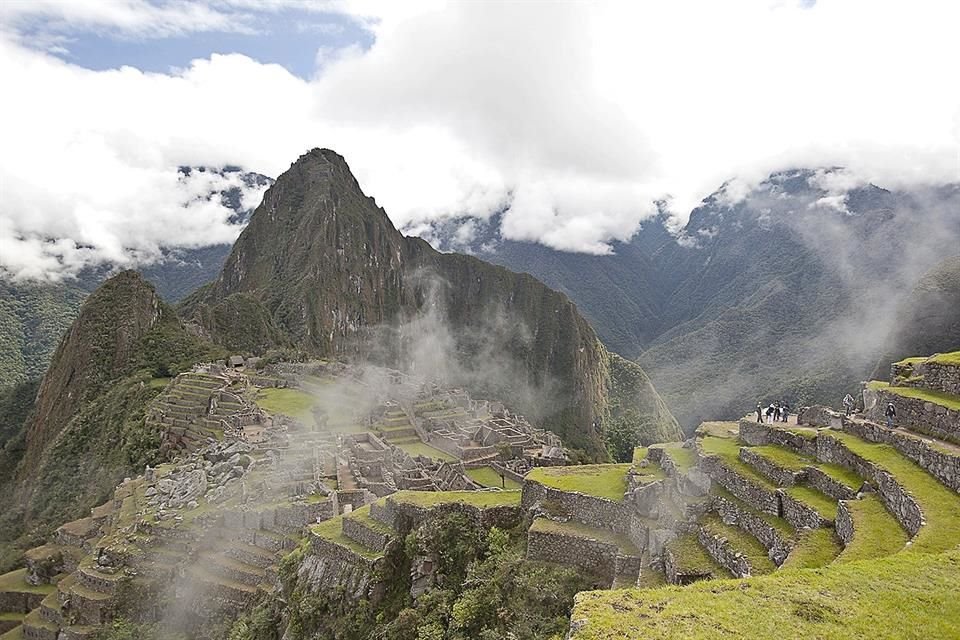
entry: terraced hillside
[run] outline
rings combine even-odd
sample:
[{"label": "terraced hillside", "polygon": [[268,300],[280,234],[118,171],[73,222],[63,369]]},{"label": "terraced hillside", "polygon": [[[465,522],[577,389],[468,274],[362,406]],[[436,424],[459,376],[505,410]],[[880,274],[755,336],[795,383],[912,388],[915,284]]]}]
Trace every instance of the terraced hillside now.
[{"label": "terraced hillside", "polygon": [[[577,640],[624,638],[828,637],[833,638],[886,637],[895,638],[960,637],[960,608],[956,603],[956,587],[960,580],[960,447],[929,436],[927,425],[906,418],[889,428],[861,416],[847,417],[818,406],[800,414],[798,422],[763,424],[744,419],[737,423],[705,423],[698,431],[691,456],[678,465],[671,445],[658,453],[668,483],[687,484],[687,493],[702,494],[695,501],[682,494],[674,508],[689,515],[677,521],[663,545],[658,525],[647,528],[646,549],[634,542],[641,554],[649,552],[653,570],[663,568],[663,583],[692,586],[644,588],[578,594],[571,618],[570,638]],[[940,372],[926,381],[950,379],[957,371]],[[952,358],[920,359],[940,366]],[[941,416],[936,402],[929,412]],[[866,396],[878,391],[867,387]]]}]

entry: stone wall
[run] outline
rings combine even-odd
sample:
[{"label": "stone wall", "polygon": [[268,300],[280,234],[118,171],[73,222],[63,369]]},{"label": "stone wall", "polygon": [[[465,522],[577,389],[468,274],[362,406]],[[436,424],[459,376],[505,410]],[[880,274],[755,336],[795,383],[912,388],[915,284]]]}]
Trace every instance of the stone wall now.
[{"label": "stone wall", "polygon": [[869,442],[885,443],[891,445],[906,457],[933,475],[946,486],[956,491],[960,491],[960,455],[955,455],[929,445],[920,438],[892,431],[872,422],[848,420],[844,422],[843,430]]},{"label": "stone wall", "polygon": [[802,479],[803,471],[794,471],[781,467],[763,456],[747,448],[741,448],[739,452],[739,458],[762,475],[768,478],[779,486],[794,486]]},{"label": "stone wall", "polygon": [[616,558],[619,549],[615,545],[594,540],[551,532],[535,531],[531,529],[528,533],[527,546],[527,559],[531,560],[557,563],[576,567],[586,572],[597,575],[612,584],[617,573]]},{"label": "stone wall", "polygon": [[713,501],[713,507],[724,522],[729,525],[734,525],[750,534],[768,549],[768,555],[777,566],[781,565],[793,547],[793,541],[789,538],[784,536],[764,519],[742,508],[735,503],[720,496],[716,496]]},{"label": "stone wall", "polygon": [[950,365],[929,361],[918,364],[914,369],[914,375],[923,377],[918,382],[919,386],[929,389],[946,393],[953,395],[960,396],[960,366]]},{"label": "stone wall", "polygon": [[574,520],[588,526],[604,529],[628,535],[632,528],[632,515],[629,506],[625,503],[573,492],[560,491],[528,479],[523,484],[521,505],[524,510],[528,510],[537,503],[544,504],[548,502]]},{"label": "stone wall", "polygon": [[852,541],[855,535],[852,514],[846,500],[841,500],[838,505],[838,511],[835,523],[835,528],[837,535],[845,547]]},{"label": "stone wall", "polygon": [[698,540],[709,555],[719,564],[728,570],[736,577],[741,578],[750,576],[752,568],[746,558],[730,545],[726,538],[711,533],[703,527],[699,527],[697,533]]},{"label": "stone wall", "polygon": [[476,526],[486,529],[496,526],[501,529],[510,529],[518,525],[523,515],[523,510],[516,506],[498,506],[482,508],[459,502],[442,503],[429,507],[423,507],[416,505],[392,500],[388,496],[387,503],[393,502],[392,508],[394,527],[398,532],[404,532],[417,527],[429,518],[443,517],[449,514],[460,514],[471,520]]},{"label": "stone wall", "polygon": [[670,584],[681,585],[685,585],[703,579],[708,579],[712,577],[712,571],[706,570],[695,572],[682,570],[674,553],[669,547],[665,547],[663,556],[664,572],[667,580]]},{"label": "stone wall", "polygon": [[706,456],[700,459],[700,467],[716,482],[735,496],[760,511],[774,515],[780,515],[780,500],[777,494],[767,490],[748,480],[725,466],[720,458],[716,456]]},{"label": "stone wall", "polygon": [[782,491],[780,493],[782,516],[794,529],[799,530],[803,528],[809,528],[813,529],[832,525],[833,519],[826,519],[820,515],[817,511],[803,503],[795,499],[786,492]]},{"label": "stone wall", "polygon": [[841,424],[842,414],[829,407],[818,405],[806,407],[801,410],[798,415],[798,424],[818,427],[839,428]]},{"label": "stone wall", "polygon": [[885,470],[853,453],[839,441],[832,437],[821,433],[817,438],[817,459],[826,462],[831,462],[852,469],[861,476],[871,481],[889,510],[911,536],[916,534],[925,521],[919,506],[911,495],[903,489],[892,475]]},{"label": "stone wall", "polygon": [[[867,417],[878,422],[885,422],[884,412],[887,404],[893,402],[897,412],[895,425],[940,439],[960,444],[960,412],[935,403],[914,398],[910,398],[880,389],[872,391],[876,397],[876,401],[867,412]],[[867,389],[863,392],[866,399],[871,390]]]},{"label": "stone wall", "polygon": [[854,499],[857,493],[861,487],[849,487],[833,478],[815,467],[806,467],[804,470],[804,477],[803,484],[818,490],[836,500]]},{"label": "stone wall", "polygon": [[329,590],[342,588],[345,593],[357,599],[369,597],[374,585],[374,577],[383,559],[373,560],[367,559],[341,546],[311,533],[310,540],[311,549],[302,561],[298,569],[299,582],[314,591]]},{"label": "stone wall", "polygon": [[342,521],[342,532],[349,538],[358,542],[368,548],[380,551],[384,551],[391,540],[390,536],[375,530],[354,519],[345,516]]},{"label": "stone wall", "polygon": [[748,445],[755,446],[770,444],[777,445],[794,451],[802,455],[814,456],[816,448],[812,437],[806,437],[774,426],[762,424],[749,420],[741,419],[739,423],[739,433],[741,440]]}]

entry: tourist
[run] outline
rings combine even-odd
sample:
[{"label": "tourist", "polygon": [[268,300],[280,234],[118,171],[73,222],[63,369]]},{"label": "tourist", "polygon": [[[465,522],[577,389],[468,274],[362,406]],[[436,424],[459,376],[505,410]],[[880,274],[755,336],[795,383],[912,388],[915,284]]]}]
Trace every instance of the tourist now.
[{"label": "tourist", "polygon": [[845,415],[850,416],[853,410],[855,402],[853,397],[848,393],[844,397],[842,402],[845,409]]},{"label": "tourist", "polygon": [[789,406],[786,402],[782,402],[780,412],[781,421],[785,423],[788,422],[789,410]]},{"label": "tourist", "polygon": [[758,400],[756,407],[756,413],[757,419],[755,420],[759,423],[763,423],[763,411],[761,403]]},{"label": "tourist", "polygon": [[770,423],[774,422],[773,417],[776,413],[776,407],[774,403],[771,403],[766,410],[766,422]]},{"label": "tourist", "polygon": [[896,410],[894,404],[891,402],[889,402],[885,410],[884,414],[886,418],[886,424],[888,428],[893,428],[894,420],[896,416]]}]

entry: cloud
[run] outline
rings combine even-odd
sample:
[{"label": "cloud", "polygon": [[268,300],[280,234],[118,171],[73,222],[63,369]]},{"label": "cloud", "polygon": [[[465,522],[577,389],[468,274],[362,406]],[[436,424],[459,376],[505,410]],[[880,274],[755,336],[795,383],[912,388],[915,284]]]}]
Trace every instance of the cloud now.
[{"label": "cloud", "polygon": [[224,235],[224,214],[213,204],[187,206],[176,166],[236,164],[274,177],[310,146],[327,146],[345,155],[363,186],[403,229],[443,216],[471,214],[481,218],[504,209],[503,236],[538,241],[564,250],[606,253],[611,240],[628,238],[662,201],[679,218],[725,181],[732,202],[773,171],[792,167],[845,167],[852,185],[869,181],[891,188],[960,180],[960,84],[952,81],[957,53],[954,29],[960,10],[953,3],[822,0],[818,2],[506,3],[318,3],[296,6],[349,14],[373,33],[373,46],[320,51],[317,77],[305,82],[280,66],[220,52],[163,75],[126,67],[94,73],[24,44],[25,25],[74,23],[88,29],[162,37],[189,30],[211,30],[256,27],[256,15],[290,6],[289,2],[152,3],[131,0],[110,5],[54,2],[4,4],[0,12],[0,79],[14,98],[0,105],[1,268],[19,274],[67,274],[86,261],[148,259],[164,243],[191,245]]}]

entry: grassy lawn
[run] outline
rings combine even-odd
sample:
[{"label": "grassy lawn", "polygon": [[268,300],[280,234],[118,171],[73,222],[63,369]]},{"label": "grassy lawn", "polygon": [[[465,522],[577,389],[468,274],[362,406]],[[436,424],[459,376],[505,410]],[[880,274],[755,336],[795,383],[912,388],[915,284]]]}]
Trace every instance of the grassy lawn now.
[{"label": "grassy lawn", "polygon": [[418,440],[411,442],[396,442],[392,443],[399,447],[412,456],[422,455],[443,461],[457,461],[456,457],[422,442]]},{"label": "grassy lawn", "polygon": [[876,390],[889,392],[900,396],[933,403],[951,409],[960,411],[960,396],[945,393],[926,389],[908,387],[892,386],[888,383],[876,381],[871,381],[869,384],[872,389]]},{"label": "grassy lawn", "polygon": [[497,487],[507,489],[517,489],[521,488],[521,484],[509,478],[501,478],[500,474],[494,469],[488,466],[467,470],[466,475],[479,484],[486,487]]},{"label": "grassy lawn", "polygon": [[256,401],[258,406],[269,412],[303,420],[309,424],[313,423],[311,409],[316,402],[314,397],[298,389],[286,388],[268,388],[258,390]]},{"label": "grassy lawn", "polygon": [[814,488],[803,486],[784,487],[784,492],[796,500],[812,508],[825,519],[834,520],[837,512],[837,502],[825,494]]},{"label": "grassy lawn", "polygon": [[957,548],[960,544],[960,496],[940,483],[932,476],[917,465],[905,458],[891,446],[866,442],[846,433],[836,432],[830,435],[840,441],[854,453],[877,464],[895,476],[896,480],[916,499],[927,522],[918,532],[908,550],[918,552],[936,552]]},{"label": "grassy lawn", "polygon": [[712,513],[700,519],[699,524],[710,533],[726,538],[731,546],[742,554],[747,560],[751,566],[753,575],[761,575],[774,571],[776,566],[767,554],[767,549],[754,537],[738,527],[724,523],[718,514]]},{"label": "grassy lawn", "polygon": [[750,447],[750,450],[760,455],[779,467],[792,471],[799,471],[806,467],[816,465],[816,461],[812,458],[800,455],[788,449],[774,445],[762,445],[760,446]]},{"label": "grassy lawn", "polygon": [[616,501],[621,501],[627,488],[626,473],[632,464],[612,464],[608,465],[587,465],[560,467],[539,467],[532,470],[526,475],[527,479],[539,482],[545,486],[564,491],[575,492]]},{"label": "grassy lawn", "polygon": [[781,569],[800,569],[824,567],[833,561],[843,550],[842,544],[835,534],[834,530],[829,528],[820,528],[816,529],[808,529],[801,532],[793,549],[781,567]]},{"label": "grassy lawn", "polygon": [[503,506],[520,506],[521,491],[444,491],[436,492],[403,490],[391,495],[387,499],[402,503],[411,504],[427,508],[447,503],[456,502],[467,504],[479,508]]},{"label": "grassy lawn", "polygon": [[152,378],[148,383],[148,387],[155,389],[161,389],[165,388],[167,384],[171,381],[171,377],[161,377],[157,378]]},{"label": "grassy lawn", "polygon": [[344,516],[335,516],[335,517],[318,524],[311,526],[311,531],[318,536],[348,549],[367,559],[374,560],[382,556],[383,554],[360,544],[344,535],[342,531],[342,520]]},{"label": "grassy lawn", "polygon": [[47,594],[52,592],[56,589],[55,585],[43,585],[35,586],[27,583],[25,579],[27,569],[23,568],[0,575],[0,592],[38,593],[43,594]]},{"label": "grassy lawn", "polygon": [[586,539],[590,539],[617,546],[623,555],[639,555],[640,553],[627,536],[619,534],[606,530],[593,528],[580,523],[571,521],[562,523],[554,521],[548,518],[536,518],[530,528],[531,531],[555,534]]},{"label": "grassy lawn", "polygon": [[877,494],[869,494],[860,500],[847,502],[853,516],[854,536],[851,542],[835,561],[839,563],[868,559],[886,557],[903,550],[909,538],[908,534],[886,509]]},{"label": "grassy lawn", "polygon": [[725,577],[730,576],[729,572],[714,561],[699,543],[695,534],[689,533],[678,536],[666,546],[674,555],[682,572],[701,573],[711,572],[714,576]]},{"label": "grassy lawn", "polygon": [[668,587],[652,590],[595,591],[578,594],[571,619],[587,620],[571,640],[605,640],[635,638],[650,640],[673,638],[700,640],[715,638],[755,638],[759,639],[828,638],[832,640],[875,639],[919,640],[960,637],[960,608],[956,603],[957,577],[960,573],[960,552],[954,551],[944,555],[898,554],[892,558],[839,565],[816,571],[782,571],[775,574],[745,579],[703,582],[685,587]]},{"label": "grassy lawn", "polygon": [[740,428],[736,422],[728,421],[714,421],[710,422],[702,422],[696,430],[697,434],[714,436],[724,438],[735,438]]}]

